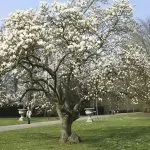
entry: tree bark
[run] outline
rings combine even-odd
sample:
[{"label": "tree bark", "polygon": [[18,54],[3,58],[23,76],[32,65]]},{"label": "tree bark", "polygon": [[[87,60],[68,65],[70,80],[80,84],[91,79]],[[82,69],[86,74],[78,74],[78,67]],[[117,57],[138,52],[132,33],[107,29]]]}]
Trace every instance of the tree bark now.
[{"label": "tree bark", "polygon": [[77,143],[81,142],[81,139],[76,133],[72,132],[72,126],[73,122],[77,119],[77,115],[76,117],[77,114],[73,113],[68,113],[70,112],[66,113],[68,112],[63,110],[65,109],[62,110],[60,106],[58,107],[57,108],[57,112],[61,121],[62,125],[62,129],[60,138],[60,142],[64,143],[68,143],[67,142],[71,144],[72,143]]},{"label": "tree bark", "polygon": [[62,120],[62,130],[60,140],[61,142],[66,143],[68,140],[69,136],[71,136],[72,130],[72,124],[71,117],[67,115],[63,117]]}]

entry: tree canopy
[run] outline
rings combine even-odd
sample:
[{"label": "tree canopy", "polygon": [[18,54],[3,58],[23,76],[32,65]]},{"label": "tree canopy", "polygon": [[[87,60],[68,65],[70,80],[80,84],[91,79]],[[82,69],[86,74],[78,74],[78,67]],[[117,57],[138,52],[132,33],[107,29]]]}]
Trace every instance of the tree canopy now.
[{"label": "tree canopy", "polygon": [[[16,91],[13,93],[15,100],[28,101],[25,97],[28,93],[32,103],[39,103],[45,104],[47,101],[55,105],[59,116],[62,121],[62,131],[61,141],[66,142],[72,134],[71,127],[72,123],[78,118],[79,113],[79,109],[83,101],[88,101],[94,98],[105,101],[104,94],[102,93],[108,93],[119,90],[118,85],[122,86],[124,89],[122,80],[119,80],[119,75],[124,73],[119,69],[125,67],[122,60],[135,60],[136,64],[140,64],[144,55],[139,55],[141,47],[138,46],[130,42],[131,34],[135,28],[135,24],[132,17],[132,8],[127,0],[114,1],[112,4],[108,4],[106,8],[103,4],[96,1],[85,0],[81,0],[77,1],[69,1],[62,4],[56,2],[51,5],[47,3],[42,3],[38,9],[32,9],[24,11],[17,11],[6,18],[0,36],[0,72],[2,79],[4,76],[14,77],[17,81]],[[111,79],[117,69],[116,86],[114,87],[115,78]],[[36,92],[37,95],[33,102],[33,97]],[[125,93],[125,90],[121,91],[117,93]],[[43,99],[42,93],[47,100]],[[37,98],[41,96],[40,100]],[[109,77],[111,73],[112,77]]]}]

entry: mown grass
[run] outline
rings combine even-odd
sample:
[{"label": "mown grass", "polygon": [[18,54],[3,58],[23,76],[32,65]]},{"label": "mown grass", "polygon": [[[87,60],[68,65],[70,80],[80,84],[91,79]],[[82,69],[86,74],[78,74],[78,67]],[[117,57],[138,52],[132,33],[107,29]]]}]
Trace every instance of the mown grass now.
[{"label": "mown grass", "polygon": [[[21,122],[17,119],[19,119],[19,117],[17,118],[0,118],[0,126],[10,125],[25,124],[27,123],[27,118],[25,117],[23,122]],[[60,118],[56,117],[48,117],[50,118],[46,117],[31,117],[31,123],[36,122],[41,122],[46,121],[57,120]]]},{"label": "mown grass", "polygon": [[19,130],[21,131],[2,132],[0,138],[0,150],[150,150],[150,115],[146,114],[138,113],[139,114],[125,115],[115,115],[111,117],[101,118],[103,119],[96,120],[92,123],[87,123],[84,121],[78,121],[74,123],[73,128],[82,138],[84,142],[77,144],[62,144],[58,142],[60,133],[60,125],[55,126],[35,128],[29,129]]}]

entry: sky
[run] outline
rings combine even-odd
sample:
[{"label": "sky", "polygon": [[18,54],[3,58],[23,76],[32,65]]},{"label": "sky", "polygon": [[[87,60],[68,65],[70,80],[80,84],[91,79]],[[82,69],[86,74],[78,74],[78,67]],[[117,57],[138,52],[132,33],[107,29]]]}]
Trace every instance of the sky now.
[{"label": "sky", "polygon": [[[0,25],[2,24],[2,20],[8,16],[11,12],[15,12],[17,10],[22,10],[30,8],[34,8],[38,7],[39,1],[41,0],[2,0],[0,4]],[[137,19],[148,19],[146,18],[150,17],[150,0],[130,0],[131,3],[133,7],[134,11],[133,10],[134,16],[134,18]],[[47,0],[50,2],[53,0]],[[64,0],[59,0],[62,1],[66,1]]]},{"label": "sky", "polygon": [[132,4],[133,8],[134,11],[133,11],[135,19],[145,19],[150,18],[150,0],[130,0],[131,4]]}]

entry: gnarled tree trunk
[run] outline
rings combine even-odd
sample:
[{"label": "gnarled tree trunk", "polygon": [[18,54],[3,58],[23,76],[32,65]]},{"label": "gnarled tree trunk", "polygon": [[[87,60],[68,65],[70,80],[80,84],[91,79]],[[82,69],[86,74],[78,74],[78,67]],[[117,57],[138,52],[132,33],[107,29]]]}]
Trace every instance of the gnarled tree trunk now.
[{"label": "gnarled tree trunk", "polygon": [[59,106],[59,108],[57,105],[57,112],[59,116],[62,123],[62,130],[60,138],[60,142],[65,143],[69,142],[70,143],[77,143],[81,142],[81,138],[75,133],[72,130],[72,125],[74,121],[78,118],[78,113],[74,112],[71,113],[66,111]]}]

